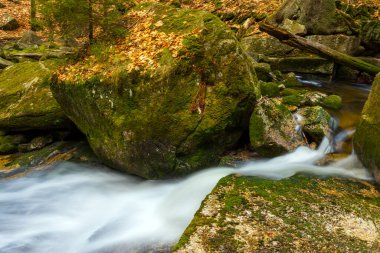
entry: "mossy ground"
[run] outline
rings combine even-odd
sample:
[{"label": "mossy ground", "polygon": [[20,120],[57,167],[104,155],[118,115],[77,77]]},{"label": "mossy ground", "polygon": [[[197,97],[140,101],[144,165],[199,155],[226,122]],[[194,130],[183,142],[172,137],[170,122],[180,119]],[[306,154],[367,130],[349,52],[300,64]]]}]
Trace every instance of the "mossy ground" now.
[{"label": "mossy ground", "polygon": [[191,223],[182,236],[175,248],[174,252],[378,252],[380,248],[380,236],[377,228],[380,224],[380,187],[370,182],[335,178],[322,179],[299,175],[278,181],[269,180],[255,177],[244,177],[232,175],[221,179],[210,195],[203,202]]}]

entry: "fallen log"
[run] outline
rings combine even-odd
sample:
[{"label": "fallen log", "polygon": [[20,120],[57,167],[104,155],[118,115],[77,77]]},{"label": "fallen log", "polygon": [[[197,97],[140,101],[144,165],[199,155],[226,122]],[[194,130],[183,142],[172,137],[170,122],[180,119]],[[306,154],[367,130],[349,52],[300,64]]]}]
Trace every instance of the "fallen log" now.
[{"label": "fallen log", "polygon": [[274,25],[264,22],[260,24],[260,30],[267,33],[272,36],[277,38],[282,42],[291,46],[313,53],[322,57],[333,61],[339,64],[348,66],[355,69],[371,74],[375,75],[380,72],[380,67],[373,65],[355,57],[342,53],[322,44],[308,40],[302,37],[295,35],[291,33],[286,30]]}]

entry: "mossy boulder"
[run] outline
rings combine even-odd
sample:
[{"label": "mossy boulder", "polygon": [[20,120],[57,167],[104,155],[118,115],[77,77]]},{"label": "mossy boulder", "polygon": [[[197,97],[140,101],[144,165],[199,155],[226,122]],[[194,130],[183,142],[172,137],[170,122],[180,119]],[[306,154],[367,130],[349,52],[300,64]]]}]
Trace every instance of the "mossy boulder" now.
[{"label": "mossy boulder", "polygon": [[281,43],[278,39],[271,37],[263,37],[259,35],[252,35],[254,36],[245,37],[241,39],[242,46],[251,56],[255,57],[259,54],[261,54],[267,56],[275,56],[279,57],[288,55],[288,54],[294,50],[294,48],[285,44]]},{"label": "mossy boulder", "polygon": [[250,141],[253,149],[263,156],[275,156],[295,149],[300,146],[305,145],[304,141],[301,135],[297,130],[297,124],[289,110],[277,100],[264,97],[259,100],[251,117],[250,124]]},{"label": "mossy boulder", "polygon": [[271,18],[271,21],[280,24],[284,24],[287,19],[295,21],[305,26],[308,34],[321,35],[339,34],[340,33],[344,34],[352,32],[349,23],[350,19],[346,15],[344,16],[337,11],[336,5],[334,0],[287,0]]},{"label": "mossy boulder", "polygon": [[323,106],[330,109],[337,110],[341,109],[342,105],[342,98],[340,96],[336,95],[330,95],[326,97],[319,103]]},{"label": "mossy boulder", "polygon": [[0,131],[0,154],[7,154],[12,153],[17,151],[18,147],[18,145],[27,141],[26,139],[23,135],[19,134],[10,135]]},{"label": "mossy boulder", "polygon": [[358,37],[339,34],[337,35],[315,35],[309,36],[306,38],[314,42],[320,43],[340,52],[351,55],[356,55],[364,51],[364,50],[365,49],[360,46],[360,40]]},{"label": "mossy boulder", "polygon": [[362,42],[366,47],[367,48],[376,52],[380,52],[380,21],[378,20],[370,20],[368,21],[363,23],[362,27],[361,28],[361,33],[360,37]]},{"label": "mossy boulder", "polygon": [[305,107],[300,109],[296,112],[301,116],[300,124],[303,130],[311,140],[317,143],[320,143],[324,137],[330,135],[330,121],[331,117],[328,112],[323,109],[322,107],[318,106],[311,107]]},{"label": "mossy boulder", "polygon": [[280,84],[273,82],[260,82],[260,85],[261,93],[263,96],[272,97],[278,96],[280,92]]},{"label": "mossy boulder", "polygon": [[22,130],[51,129],[64,128],[72,125],[64,114],[60,107],[53,97],[49,85],[49,78],[51,74],[62,62],[49,60],[41,62],[25,62],[16,64],[3,70],[0,74],[0,129],[15,131]]},{"label": "mossy boulder", "polygon": [[[86,136],[93,150],[104,163],[116,169],[150,179],[167,178],[185,174],[218,163],[219,157],[226,149],[234,146],[248,127],[255,100],[259,95],[259,87],[254,69],[254,62],[241,47],[233,32],[217,17],[204,11],[174,8],[158,4],[141,5],[133,9],[144,13],[149,9],[150,19],[139,22],[147,22],[145,32],[151,31],[149,35],[159,34],[163,37],[181,35],[182,41],[177,55],[172,54],[165,46],[158,46],[157,67],[153,69],[145,68],[129,71],[130,59],[120,60],[117,65],[117,71],[106,77],[102,72],[85,79],[81,76],[73,80],[58,78],[52,85],[53,94],[65,112]],[[107,52],[108,59],[114,59],[119,56]]]},{"label": "mossy boulder", "polygon": [[356,153],[363,164],[365,166],[372,171],[377,181],[380,181],[380,127],[380,74],[378,74],[375,79],[371,91],[363,109],[361,119],[356,131],[354,138],[354,148]]},{"label": "mossy boulder", "polygon": [[231,175],[220,180],[218,184],[202,203],[190,224],[185,231],[174,249],[174,253],[197,252],[213,253],[222,252],[318,252],[326,253],[335,252],[380,252],[380,236],[378,228],[380,224],[380,195],[379,186],[367,181],[333,178],[323,179],[297,175],[287,179],[276,181],[254,177],[240,177]]},{"label": "mossy boulder", "polygon": [[271,58],[267,60],[273,70],[278,70],[282,72],[291,72],[309,74],[318,74],[329,75],[333,74],[334,68],[334,63],[328,60],[319,57],[311,56],[294,56],[296,57],[275,58]]}]

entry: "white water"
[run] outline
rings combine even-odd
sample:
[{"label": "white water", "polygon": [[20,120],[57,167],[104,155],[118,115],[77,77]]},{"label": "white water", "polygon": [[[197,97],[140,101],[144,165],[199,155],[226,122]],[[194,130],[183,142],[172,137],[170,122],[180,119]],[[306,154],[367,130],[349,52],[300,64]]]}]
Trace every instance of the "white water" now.
[{"label": "white water", "polygon": [[215,168],[206,170],[177,181],[143,181],[134,177],[118,174],[104,168],[68,163],[62,163],[47,171],[33,174],[23,178],[7,181],[0,181],[0,252],[5,253],[21,252],[34,253],[133,252],[142,245],[169,244],[176,241],[189,223],[201,202],[212,189],[220,178],[232,173],[264,177],[276,180],[292,176],[298,172],[303,172],[326,176],[331,175],[364,179],[370,179],[369,173],[359,165],[354,155],[332,166],[320,167],[313,165],[317,160],[321,159],[330,148],[326,139],[317,152],[302,146],[294,152],[274,159],[249,162],[239,169],[225,168]]}]

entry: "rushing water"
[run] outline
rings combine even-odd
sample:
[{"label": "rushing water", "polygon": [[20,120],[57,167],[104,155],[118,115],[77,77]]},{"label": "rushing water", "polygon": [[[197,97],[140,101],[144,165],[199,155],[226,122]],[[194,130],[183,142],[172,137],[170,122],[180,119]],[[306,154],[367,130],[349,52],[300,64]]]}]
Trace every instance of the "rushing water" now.
[{"label": "rushing water", "polygon": [[363,179],[370,179],[369,173],[359,165],[354,155],[329,167],[320,167],[312,164],[322,158],[329,145],[326,139],[318,150],[312,150],[305,147],[298,148],[295,152],[269,160],[260,160],[247,163],[238,169],[226,168],[214,168],[199,172],[181,180],[163,181],[147,181],[110,171],[105,168],[64,162],[56,165],[49,169],[22,178],[5,181],[0,181],[0,252],[55,253],[94,252],[134,252],[132,250],[159,244],[171,244],[176,241],[189,223],[201,202],[212,189],[220,178],[233,173],[270,178],[275,180],[292,176],[298,172],[303,172],[326,176],[333,175]]},{"label": "rushing water", "polygon": [[65,162],[54,165],[50,168],[21,178],[0,181],[0,253],[58,253],[117,252],[145,252],[150,248],[162,245],[171,245],[177,241],[205,197],[222,177],[234,173],[269,178],[275,180],[289,177],[299,172],[314,174],[322,176],[338,176],[363,179],[371,179],[370,175],[360,164],[354,155],[329,166],[316,166],[315,163],[334,149],[340,149],[339,145],[349,138],[353,132],[352,126],[356,123],[368,92],[365,86],[354,87],[342,84],[328,84],[321,82],[302,80],[305,84],[315,86],[324,91],[341,91],[345,102],[340,114],[334,116],[340,121],[337,130],[347,129],[336,135],[332,141],[333,147],[326,138],[317,150],[312,150],[306,147],[300,147],[295,152],[269,160],[258,160],[245,163],[238,169],[218,167],[202,171],[179,180],[153,181],[145,181],[135,177],[121,174],[100,166],[69,163]]}]

